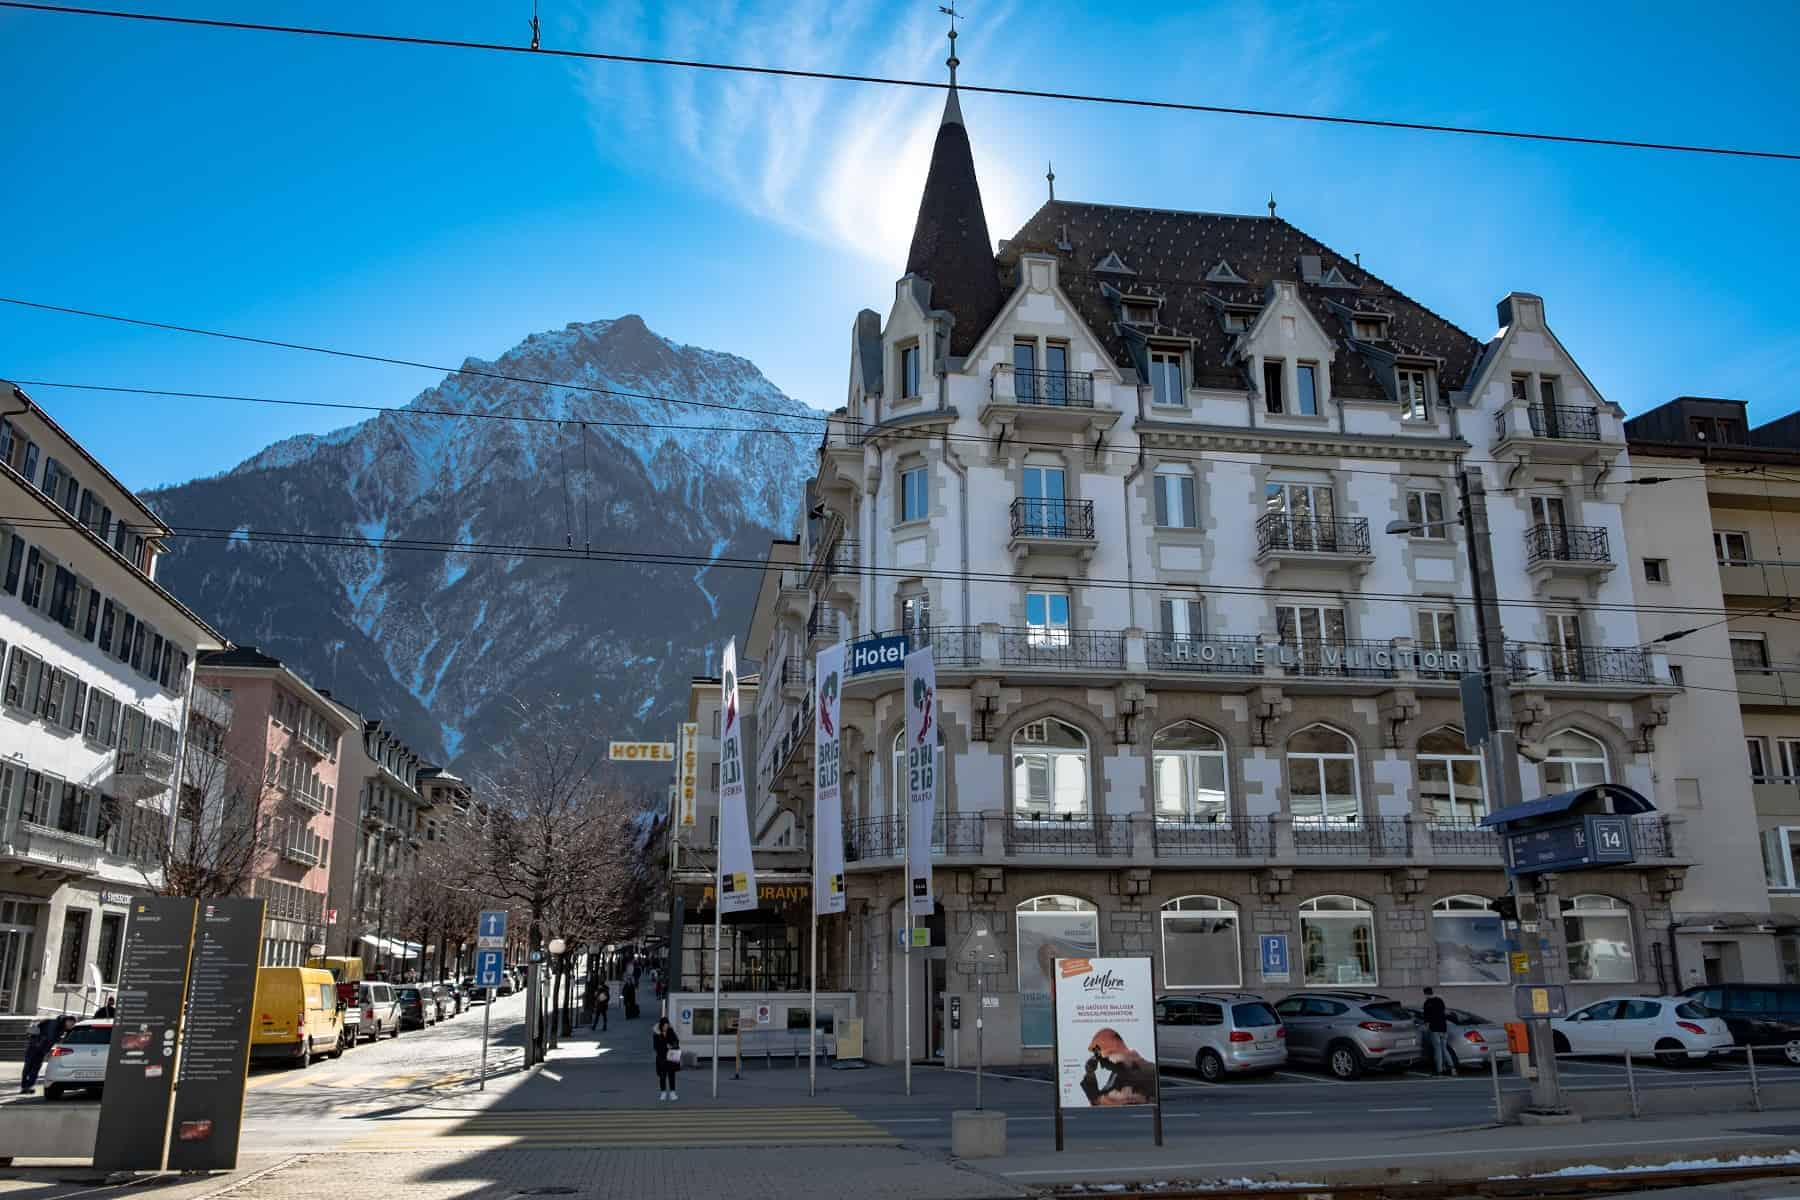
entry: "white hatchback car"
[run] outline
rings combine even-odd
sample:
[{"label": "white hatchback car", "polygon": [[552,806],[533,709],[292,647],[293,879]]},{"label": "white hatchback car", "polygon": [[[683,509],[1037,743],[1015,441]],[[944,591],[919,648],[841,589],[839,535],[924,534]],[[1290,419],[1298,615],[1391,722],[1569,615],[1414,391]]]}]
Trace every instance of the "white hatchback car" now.
[{"label": "white hatchback car", "polygon": [[1734,1040],[1724,1021],[1691,997],[1638,997],[1613,997],[1589,1004],[1552,1023],[1557,1053],[1608,1055],[1631,1054],[1655,1057],[1660,1064],[1673,1065],[1689,1059],[1705,1059],[1731,1048]]},{"label": "white hatchback car", "polygon": [[112,1020],[91,1020],[78,1023],[51,1049],[43,1071],[46,1099],[53,1101],[61,1099],[70,1089],[91,1088],[98,1092],[104,1083],[114,1024]]}]

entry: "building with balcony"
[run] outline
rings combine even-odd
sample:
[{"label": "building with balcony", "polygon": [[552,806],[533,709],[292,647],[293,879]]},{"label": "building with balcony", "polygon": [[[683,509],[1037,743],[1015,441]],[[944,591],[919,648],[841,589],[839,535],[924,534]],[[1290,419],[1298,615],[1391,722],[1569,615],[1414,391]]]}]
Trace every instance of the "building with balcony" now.
[{"label": "building with balcony", "polygon": [[157,879],[170,825],[170,794],[181,757],[195,655],[223,644],[217,633],[156,581],[157,564],[168,529],[146,506],[19,387],[0,384],[0,700],[0,1018],[89,1009],[100,999],[89,985],[92,966],[104,986],[116,983],[129,896]]},{"label": "building with balcony", "polygon": [[[1150,954],[1158,988],[1245,987],[1275,996],[1306,985],[1370,986],[1416,998],[1428,983],[1477,1011],[1510,1012],[1506,929],[1490,903],[1507,889],[1494,836],[1479,825],[1500,790],[1463,739],[1457,677],[1481,669],[1456,471],[1478,469],[1485,487],[1516,718],[1533,757],[1513,764],[1527,798],[1606,780],[1637,788],[1658,807],[1635,823],[1636,866],[1560,877],[1547,955],[1576,1000],[1625,987],[1670,990],[1698,978],[1702,964],[1681,935],[1690,917],[1755,906],[1748,791],[1711,780],[1736,726],[1684,692],[1640,615],[1644,586],[1622,561],[1632,472],[1618,406],[1603,398],[1550,328],[1539,296],[1506,295],[1492,335],[1478,339],[1285,220],[1050,200],[996,251],[989,240],[959,98],[952,87],[925,184],[908,260],[887,312],[856,316],[846,403],[830,419],[796,539],[775,546],[746,649],[765,664],[763,791],[752,833],[789,829],[806,846],[811,805],[812,628],[824,608],[852,645],[841,723],[850,912],[824,923],[825,986],[861,996],[872,1056],[892,1060],[903,1043],[901,664],[866,650],[893,636],[934,649],[943,750],[934,845],[938,910],[911,972],[914,1053],[968,1060],[973,1030],[948,1031],[947,1000],[974,1009],[975,978],[957,952],[978,923],[997,934],[1008,960],[986,979],[989,1059],[1047,1060],[1048,962],[1055,954]],[[1748,929],[1725,934],[1751,978],[1773,961],[1773,941]],[[1286,937],[1292,968],[1262,971],[1261,936]],[[1681,801],[1696,777],[1708,780],[1703,818]]]},{"label": "building with balcony", "polygon": [[394,935],[396,925],[403,920],[404,885],[418,864],[419,852],[426,842],[438,798],[453,789],[421,786],[421,775],[431,767],[381,720],[368,718],[336,699],[331,700],[341,715],[353,722],[360,736],[346,737],[341,746],[339,800],[333,826],[339,848],[354,847],[353,853],[341,852],[330,874],[328,905],[337,912],[337,919],[326,940],[333,954],[361,954],[370,965],[398,975],[422,956],[420,947]]},{"label": "building with balcony", "polygon": [[[1665,652],[1693,695],[1721,724],[1738,717],[1748,773],[1720,770],[1710,778],[1679,780],[1682,804],[1694,810],[1713,809],[1721,788],[1731,788],[1732,837],[1760,837],[1767,894],[1722,920],[1702,917],[1705,961],[1729,972],[1736,949],[1723,940],[1725,929],[1768,929],[1777,937],[1780,969],[1755,976],[1800,982],[1800,627],[1790,614],[1800,582],[1800,421],[1792,415],[1751,428],[1743,401],[1682,396],[1627,421],[1628,448],[1635,470],[1668,482],[1634,489],[1627,506],[1631,570],[1646,601],[1675,609],[1652,616],[1661,633],[1700,630],[1669,641]],[[1753,796],[1753,821],[1741,821],[1738,791]],[[1727,818],[1696,810],[1691,819],[1712,822]],[[1725,623],[1696,613],[1730,612]],[[1719,746],[1735,745],[1730,733],[1721,731]]]},{"label": "building with balcony", "polygon": [[360,735],[360,725],[286,664],[248,645],[203,654],[198,663],[199,680],[227,706],[223,727],[193,739],[194,750],[204,749],[216,780],[208,783],[223,794],[249,803],[266,829],[267,852],[259,857],[250,893],[266,900],[262,962],[266,965],[302,965],[311,945],[325,943],[327,927],[336,921],[327,897],[340,793],[341,744]]}]

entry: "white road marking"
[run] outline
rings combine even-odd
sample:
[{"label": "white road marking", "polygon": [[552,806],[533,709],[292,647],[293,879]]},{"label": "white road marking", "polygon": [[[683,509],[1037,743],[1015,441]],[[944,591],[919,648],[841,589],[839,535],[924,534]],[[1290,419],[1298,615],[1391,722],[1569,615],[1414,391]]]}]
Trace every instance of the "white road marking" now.
[{"label": "white road marking", "polygon": [[1382,1107],[1372,1108],[1367,1111],[1377,1113],[1429,1112],[1433,1110],[1430,1106],[1412,1106],[1408,1107]]}]

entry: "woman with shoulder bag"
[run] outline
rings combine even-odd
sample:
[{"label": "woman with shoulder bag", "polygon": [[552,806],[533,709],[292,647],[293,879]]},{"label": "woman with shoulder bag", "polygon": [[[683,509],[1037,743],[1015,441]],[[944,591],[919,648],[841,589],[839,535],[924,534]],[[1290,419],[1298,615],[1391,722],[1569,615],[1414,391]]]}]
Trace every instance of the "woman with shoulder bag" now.
[{"label": "woman with shoulder bag", "polygon": [[660,1092],[658,1100],[669,1101],[679,1100],[676,1090],[676,1077],[681,1065],[680,1041],[669,1021],[665,1017],[658,1020],[653,1030],[653,1046]]}]

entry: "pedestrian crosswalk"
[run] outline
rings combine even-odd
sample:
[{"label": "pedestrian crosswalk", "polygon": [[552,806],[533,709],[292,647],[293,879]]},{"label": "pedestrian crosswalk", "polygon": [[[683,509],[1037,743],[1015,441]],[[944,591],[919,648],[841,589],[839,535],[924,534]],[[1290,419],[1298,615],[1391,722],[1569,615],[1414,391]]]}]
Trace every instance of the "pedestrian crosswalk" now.
[{"label": "pedestrian crosswalk", "polygon": [[379,1120],[372,1131],[347,1142],[343,1149],[378,1151],[445,1149],[578,1149],[602,1147],[723,1147],[745,1145],[895,1145],[899,1139],[877,1125],[838,1107],[726,1107],[661,1105],[637,1110],[560,1110],[486,1111],[458,1117],[435,1116],[401,1117]]}]

